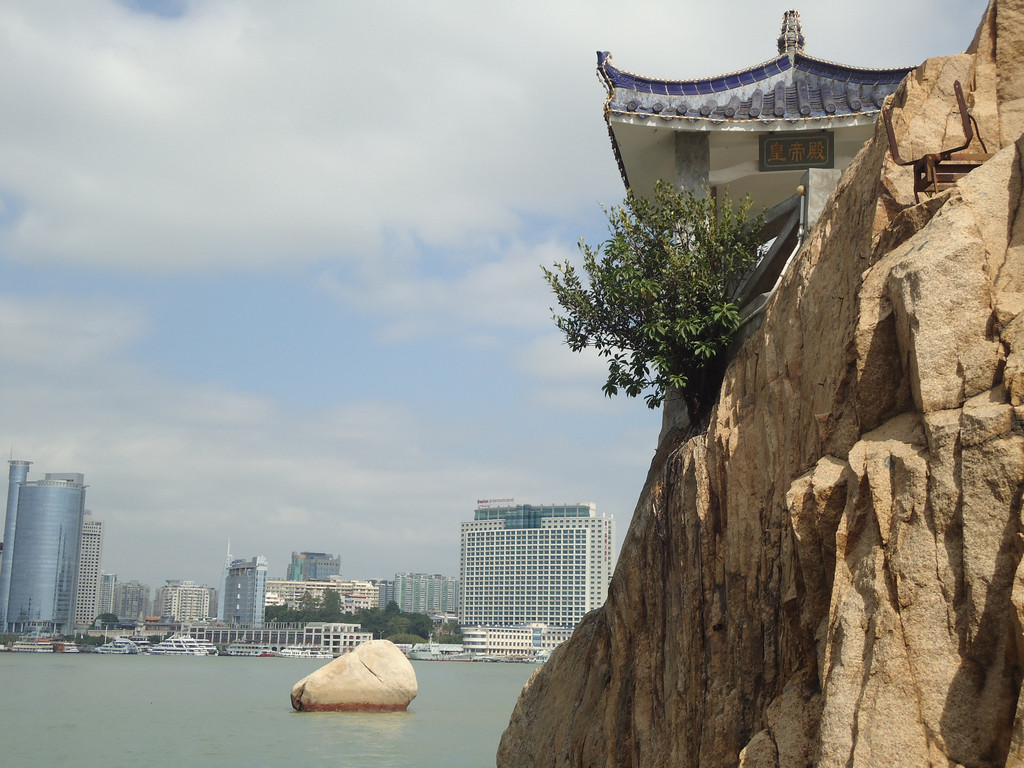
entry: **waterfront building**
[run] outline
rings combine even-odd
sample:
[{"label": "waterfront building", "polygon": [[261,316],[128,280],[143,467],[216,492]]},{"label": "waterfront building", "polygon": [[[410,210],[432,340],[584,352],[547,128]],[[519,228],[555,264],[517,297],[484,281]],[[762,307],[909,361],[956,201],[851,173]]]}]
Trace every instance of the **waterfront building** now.
[{"label": "waterfront building", "polygon": [[68,633],[73,630],[75,601],[84,513],[85,493],[84,475],[77,473],[47,473],[40,481],[27,481],[30,462],[11,459],[4,535],[5,551],[0,568],[0,628],[12,632],[34,631]]},{"label": "waterfront building", "polygon": [[363,631],[359,624],[314,622],[303,624],[272,623],[261,628],[247,627],[228,627],[212,622],[196,622],[182,626],[182,632],[188,636],[207,641],[219,646],[225,646],[235,643],[264,645],[275,651],[294,646],[304,646],[319,647],[329,651],[335,656],[351,651],[357,646],[373,639],[372,632]]},{"label": "waterfront building", "polygon": [[223,590],[223,598],[224,612],[221,618],[229,624],[237,626],[263,627],[268,565],[265,556],[257,555],[248,560],[240,559],[233,560],[228,567]]},{"label": "waterfront building", "polygon": [[83,519],[79,558],[78,581],[75,609],[74,623],[76,627],[91,627],[98,614],[105,612],[100,609],[100,570],[102,555],[103,533],[103,522],[93,519],[91,514],[87,509]]},{"label": "waterfront building", "polygon": [[604,604],[613,567],[615,528],[613,517],[597,513],[595,504],[535,505],[485,501],[479,502],[473,520],[461,523],[460,550],[460,581],[462,596],[459,616],[461,626],[510,627],[538,622],[559,627],[574,627],[587,612]]},{"label": "waterfront building", "polygon": [[504,656],[520,658],[530,658],[548,654],[572,635],[572,628],[562,627],[552,627],[542,623],[532,623],[513,627],[466,627],[462,629],[464,650],[468,653],[479,656]]},{"label": "waterfront building", "polygon": [[347,612],[378,607],[378,590],[371,582],[336,578],[320,581],[305,580],[301,581],[272,579],[266,581],[266,592],[265,605],[285,605],[291,608],[297,608],[307,596],[312,599],[321,600],[325,592],[332,591],[339,593],[342,612]]},{"label": "waterfront building", "polygon": [[158,588],[153,609],[160,617],[161,621],[166,623],[195,621],[210,617],[211,605],[215,604],[215,590],[208,586],[200,585],[190,580],[167,580],[166,586]]},{"label": "waterfront building", "polygon": [[135,580],[126,582],[116,581],[113,586],[112,607],[111,612],[117,615],[121,620],[143,620],[150,612],[150,598],[151,592],[150,587]]},{"label": "waterfront building", "polygon": [[396,573],[394,581],[394,600],[402,611],[410,613],[455,613],[458,609],[458,579],[437,574],[413,573]]},{"label": "waterfront building", "polygon": [[287,580],[296,581],[322,581],[330,579],[340,574],[340,556],[316,552],[292,552],[291,559],[287,575]]}]

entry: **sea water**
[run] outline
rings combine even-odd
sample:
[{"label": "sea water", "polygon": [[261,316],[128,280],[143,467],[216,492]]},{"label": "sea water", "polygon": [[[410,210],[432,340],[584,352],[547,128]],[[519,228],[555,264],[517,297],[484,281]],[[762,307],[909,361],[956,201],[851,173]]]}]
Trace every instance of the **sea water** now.
[{"label": "sea water", "polygon": [[216,768],[303,765],[369,768],[483,768],[494,766],[497,747],[519,693],[536,666],[522,663],[413,662],[419,685],[418,696],[404,713],[297,713],[289,706],[291,685],[326,662],[301,659],[233,657],[123,656],[108,655],[0,653],[0,762],[4,765],[73,765],[87,768],[116,765],[178,765]]}]

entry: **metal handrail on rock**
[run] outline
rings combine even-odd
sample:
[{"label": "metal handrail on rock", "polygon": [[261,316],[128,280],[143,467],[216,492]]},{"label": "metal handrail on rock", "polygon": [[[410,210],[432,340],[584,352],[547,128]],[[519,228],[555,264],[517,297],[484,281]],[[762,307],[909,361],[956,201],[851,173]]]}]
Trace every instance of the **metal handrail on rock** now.
[{"label": "metal handrail on rock", "polygon": [[[891,156],[899,166],[913,166],[915,202],[920,202],[920,193],[935,194],[954,185],[959,179],[992,157],[984,143],[976,120],[969,110],[960,81],[956,80],[953,84],[965,139],[963,144],[955,148],[927,154],[917,160],[905,160],[901,157],[893,128],[890,107],[883,108],[882,113],[886,128]],[[979,153],[964,153],[976,135],[983,151]]]}]

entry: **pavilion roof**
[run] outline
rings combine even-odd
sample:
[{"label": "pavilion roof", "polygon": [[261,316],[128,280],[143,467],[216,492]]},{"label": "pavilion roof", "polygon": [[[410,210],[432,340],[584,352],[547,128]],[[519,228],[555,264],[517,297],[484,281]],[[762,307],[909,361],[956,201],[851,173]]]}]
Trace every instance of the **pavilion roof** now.
[{"label": "pavilion roof", "polygon": [[644,77],[613,67],[609,52],[598,52],[598,72],[609,93],[605,108],[606,118],[658,119],[677,124],[680,130],[694,130],[693,123],[706,123],[697,130],[724,124],[771,124],[777,121],[796,123],[793,128],[816,127],[813,123],[827,120],[834,126],[849,122],[860,122],[865,115],[877,116],[883,102],[914,67],[875,69],[848,66],[809,56],[803,52],[804,40],[797,11],[786,12],[778,42],[779,56],[744,70],[709,78],[686,80],[667,80]]}]

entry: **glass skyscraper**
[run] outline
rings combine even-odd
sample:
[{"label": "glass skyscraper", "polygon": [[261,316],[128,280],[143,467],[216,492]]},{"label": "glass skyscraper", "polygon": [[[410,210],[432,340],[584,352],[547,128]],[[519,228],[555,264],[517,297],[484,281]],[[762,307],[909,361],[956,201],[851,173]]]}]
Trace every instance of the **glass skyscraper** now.
[{"label": "glass skyscraper", "polygon": [[29,462],[11,460],[8,495],[4,533],[4,555],[0,569],[0,625],[5,631],[24,632],[35,629],[45,632],[69,633],[73,630],[74,610],[81,544],[85,497],[84,475],[77,473],[58,474],[48,473],[39,481],[27,481]]},{"label": "glass skyscraper", "polygon": [[340,561],[339,556],[326,553],[314,552],[292,552],[290,563],[286,578],[293,581],[328,580],[332,577],[340,575]]}]

